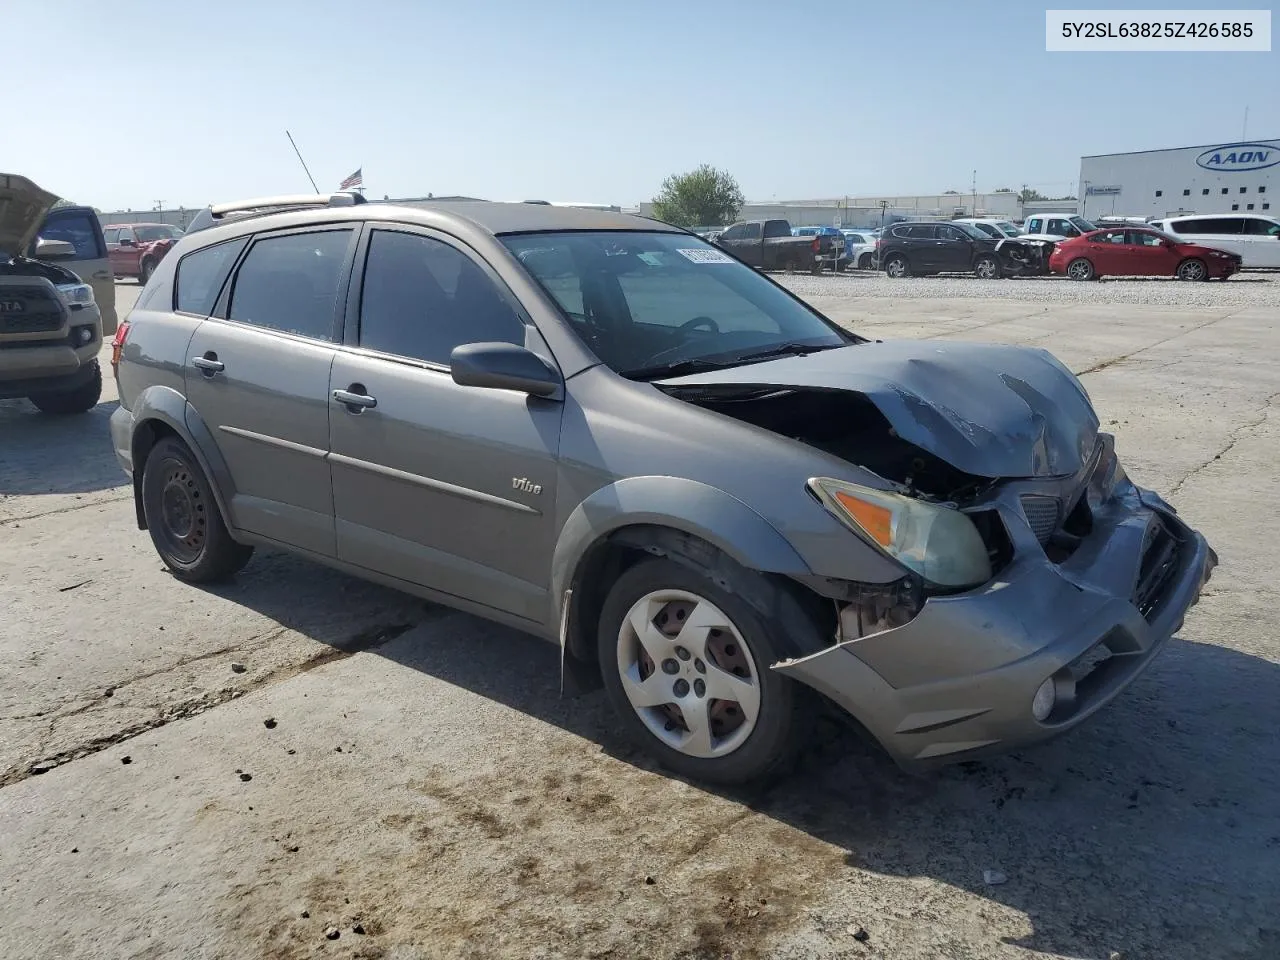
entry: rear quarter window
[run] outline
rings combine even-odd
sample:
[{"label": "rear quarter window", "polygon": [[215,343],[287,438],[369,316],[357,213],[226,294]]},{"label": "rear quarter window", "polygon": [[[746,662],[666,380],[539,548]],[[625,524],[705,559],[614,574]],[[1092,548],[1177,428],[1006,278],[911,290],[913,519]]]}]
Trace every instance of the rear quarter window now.
[{"label": "rear quarter window", "polygon": [[247,237],[220,243],[199,249],[182,257],[178,264],[175,285],[174,308],[181,312],[207,316],[212,313],[222,287],[237,257],[248,241]]}]

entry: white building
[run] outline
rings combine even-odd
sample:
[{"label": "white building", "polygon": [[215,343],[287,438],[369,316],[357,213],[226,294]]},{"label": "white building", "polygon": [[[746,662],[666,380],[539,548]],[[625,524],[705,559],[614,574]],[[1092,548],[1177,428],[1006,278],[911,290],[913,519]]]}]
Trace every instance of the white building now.
[{"label": "white building", "polygon": [[1081,215],[1087,218],[1108,215],[1158,217],[1190,212],[1199,213],[1249,212],[1280,216],[1280,206],[1272,207],[1280,188],[1280,140],[1264,140],[1082,157],[1080,171]]}]

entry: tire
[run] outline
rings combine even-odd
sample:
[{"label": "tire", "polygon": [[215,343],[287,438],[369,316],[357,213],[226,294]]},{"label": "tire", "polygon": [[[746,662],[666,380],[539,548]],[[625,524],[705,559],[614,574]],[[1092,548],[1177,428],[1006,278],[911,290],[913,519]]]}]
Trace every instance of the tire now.
[{"label": "tire", "polygon": [[857,264],[858,269],[864,269],[862,270],[870,269],[872,257],[870,253],[863,253],[859,258]]},{"label": "tire", "polygon": [[[749,571],[735,585],[686,565],[664,558],[647,560],[627,569],[611,587],[599,621],[598,652],[605,689],[629,737],[668,769],[695,780],[725,785],[760,781],[782,772],[789,764],[809,727],[813,698],[795,682],[768,667],[791,653],[779,619],[766,619],[742,595],[748,590],[753,597],[777,596],[776,587]],[[699,611],[708,632],[674,627]],[[635,623],[643,623],[647,640],[641,641]],[[735,695],[717,698],[715,692]]]},{"label": "tire", "polygon": [[1175,274],[1176,278],[1180,280],[1196,282],[1210,280],[1208,269],[1204,261],[1196,258],[1192,258],[1183,261],[1178,267]]},{"label": "tire", "polygon": [[160,557],[178,579],[192,583],[210,583],[226,579],[244,567],[253,552],[253,547],[237,543],[229,534],[209,484],[198,461],[184,442],[174,437],[165,437],[154,446],[144,464],[141,490],[144,515],[154,545]]},{"label": "tire", "polygon": [[895,279],[908,278],[911,274],[910,266],[905,257],[900,254],[894,254],[885,260],[884,265],[884,270],[887,276]]},{"label": "tire", "polygon": [[84,413],[92,409],[98,404],[102,389],[102,376],[100,364],[95,358],[92,362],[93,372],[92,377],[84,384],[70,391],[37,394],[29,397],[30,401],[43,413],[55,415],[63,415]]},{"label": "tire", "polygon": [[146,259],[141,262],[139,274],[137,280],[138,284],[145,286],[148,282],[154,272],[156,264],[152,259]]},{"label": "tire", "polygon": [[823,266],[821,261],[815,259],[810,266],[810,273],[813,275],[817,275],[821,274]]},{"label": "tire", "polygon": [[1073,280],[1082,281],[1087,281],[1095,279],[1096,273],[1094,266],[1088,259],[1082,257],[1074,259],[1067,266],[1066,271],[1066,276]]},{"label": "tire", "polygon": [[984,256],[978,258],[974,264],[974,275],[980,279],[999,279],[1001,274],[1000,264],[994,256]]}]

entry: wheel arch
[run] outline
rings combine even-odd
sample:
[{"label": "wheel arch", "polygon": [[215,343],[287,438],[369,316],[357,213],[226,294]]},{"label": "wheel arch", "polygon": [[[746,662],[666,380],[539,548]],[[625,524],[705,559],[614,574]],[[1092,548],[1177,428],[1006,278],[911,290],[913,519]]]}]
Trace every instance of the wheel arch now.
[{"label": "wheel arch", "polygon": [[140,393],[133,406],[133,428],[130,441],[134,501],[139,529],[147,529],[142,504],[142,478],[146,460],[154,446],[166,436],[175,436],[191,450],[209,481],[215,500],[224,520],[230,529],[229,497],[233,490],[230,473],[209,429],[198,413],[177,390],[167,386],[154,385]]},{"label": "wheel arch", "polygon": [[[655,476],[626,478],[596,491],[573,510],[561,530],[553,556],[550,596],[553,607],[550,623],[558,623],[564,686],[584,689],[598,685],[598,676],[592,679],[595,656],[595,629],[607,590],[625,569],[648,556],[663,556],[695,567],[729,583],[744,570],[775,576],[779,583],[810,575],[810,568],[780,532],[748,505],[720,489],[689,479]],[[588,666],[588,670],[573,673],[575,666]],[[765,604],[768,598],[753,598]]]}]

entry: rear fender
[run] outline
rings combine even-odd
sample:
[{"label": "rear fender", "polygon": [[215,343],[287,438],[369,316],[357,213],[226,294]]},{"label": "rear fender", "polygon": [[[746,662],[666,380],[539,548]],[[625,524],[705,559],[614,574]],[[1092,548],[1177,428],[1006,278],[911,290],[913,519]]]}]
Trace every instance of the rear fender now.
[{"label": "rear fender", "polygon": [[133,403],[133,432],[131,444],[135,506],[140,530],[146,528],[142,506],[141,489],[144,462],[154,441],[152,433],[144,427],[149,422],[160,422],[177,434],[192,451],[209,481],[218,507],[225,522],[230,526],[229,500],[234,491],[231,475],[210,430],[198,413],[179,392],[168,386],[154,385],[142,391]]}]

